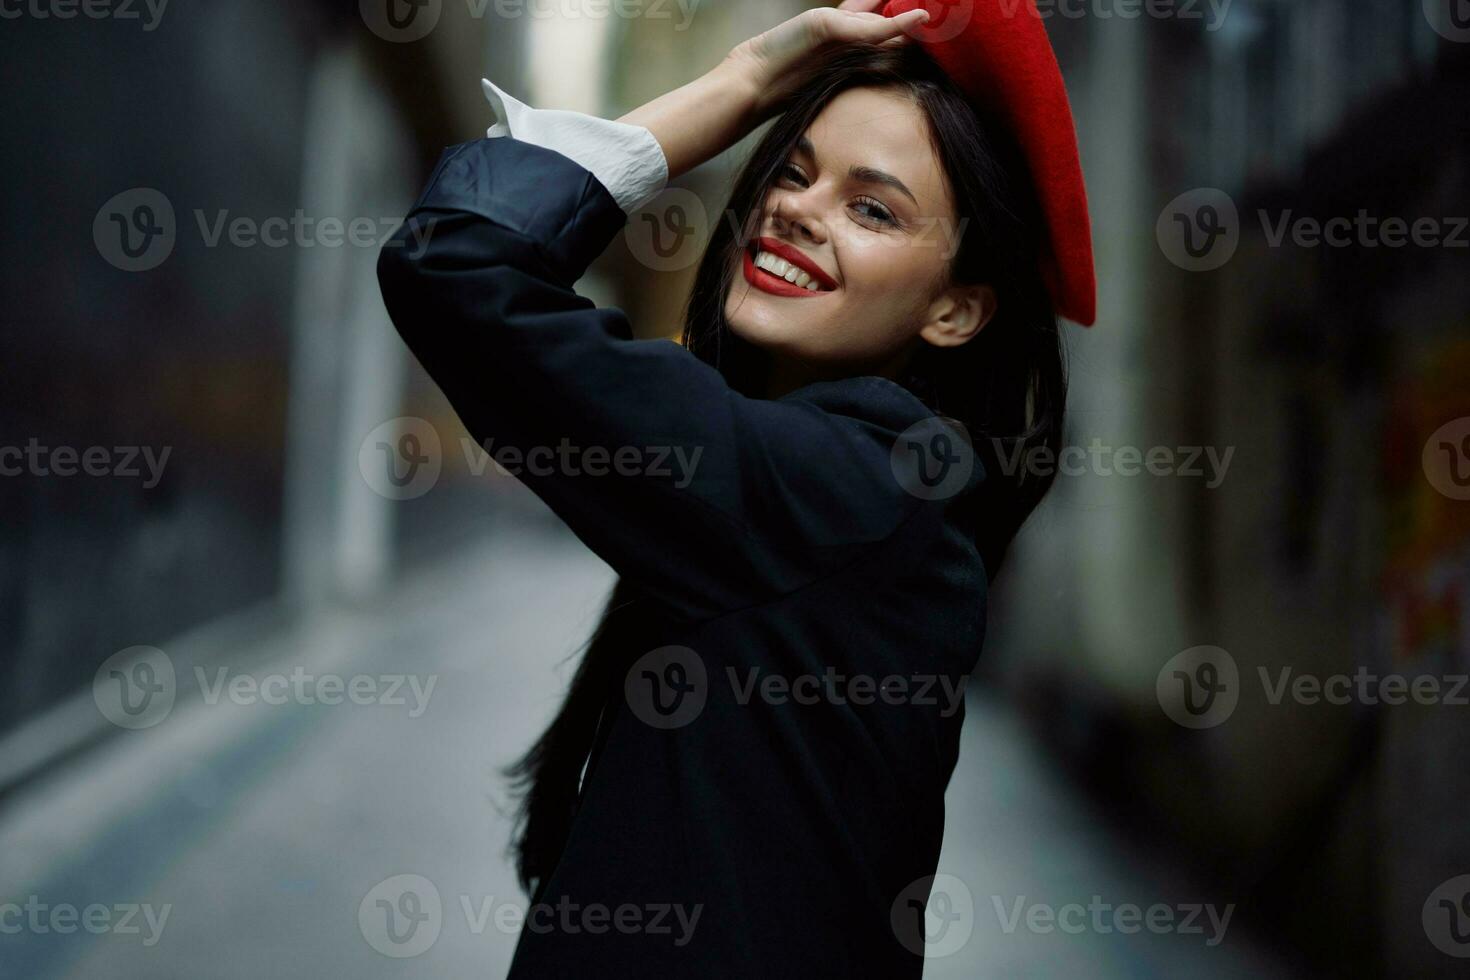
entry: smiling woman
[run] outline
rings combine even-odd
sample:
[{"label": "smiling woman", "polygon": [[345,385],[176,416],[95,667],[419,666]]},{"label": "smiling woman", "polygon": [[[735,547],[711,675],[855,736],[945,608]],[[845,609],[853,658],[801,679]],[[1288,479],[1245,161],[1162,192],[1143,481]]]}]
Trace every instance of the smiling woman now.
[{"label": "smiling woman", "polygon": [[[944,348],[970,340],[994,314],[996,290],[987,285],[951,285],[946,258],[923,234],[936,222],[953,227],[959,220],[942,162],[936,157],[926,112],[906,87],[853,87],[832,98],[796,143],[768,191],[754,250],[778,263],[773,273],[761,277],[749,263],[745,280],[730,291],[725,314],[733,332],[785,360],[787,378],[842,372],[892,374],[921,341]],[[794,308],[763,296],[810,295],[793,291],[785,279],[804,273],[824,287],[823,303]]]},{"label": "smiling woman", "polygon": [[[924,912],[937,862],[963,711],[927,692],[959,692],[981,649],[989,581],[1018,526],[1050,486],[1051,475],[1001,470],[992,439],[1057,450],[1066,388],[1053,302],[1042,272],[1048,233],[1022,153],[1007,125],[976,105],[903,33],[925,22],[922,10],[886,17],[865,9],[811,11],[739,47],[716,70],[613,123],[527,109],[488,85],[500,119],[489,138],[448,149],[397,239],[434,228],[423,252],[385,247],[378,266],[385,301],[400,332],[476,437],[527,452],[558,441],[613,447],[665,444],[700,461],[679,486],[651,472],[528,471],[522,479],[621,575],[558,715],[514,771],[525,794],[515,857],[533,902],[609,909],[661,901],[700,909],[699,925],[679,942],[636,928],[524,930],[512,976],[918,977],[928,937]],[[591,307],[571,287],[651,189],[720,152],[768,117],[777,116],[740,173],[696,275],[681,344],[635,340],[621,311]],[[814,677],[845,678],[818,698],[776,696]]]}]

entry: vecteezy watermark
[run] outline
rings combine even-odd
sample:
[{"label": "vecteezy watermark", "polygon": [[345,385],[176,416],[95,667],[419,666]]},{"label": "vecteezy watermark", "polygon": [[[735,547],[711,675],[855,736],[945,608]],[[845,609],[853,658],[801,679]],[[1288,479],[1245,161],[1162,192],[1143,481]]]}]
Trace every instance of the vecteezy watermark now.
[{"label": "vecteezy watermark", "polygon": [[[905,32],[916,39],[926,43],[938,43],[954,39],[964,30],[972,18],[975,0],[922,0],[919,6],[930,14],[927,21],[906,28]],[[1035,16],[1028,0],[1005,0],[1016,5],[1010,11],[1011,17],[1021,12]]]},{"label": "vecteezy watermark", "polygon": [[1151,904],[1145,907],[1132,903],[1108,903],[1099,895],[1093,895],[1088,903],[1067,903],[1059,906],[1030,901],[1023,895],[1009,899],[993,894],[991,900],[1002,931],[1009,935],[1023,927],[1032,934],[1050,934],[1058,931],[1071,935],[1091,933],[1100,935],[1149,933],[1203,936],[1205,946],[1216,947],[1223,941],[1235,908],[1233,902],[1221,908],[1209,903]]},{"label": "vecteezy watermark", "polygon": [[1470,500],[1470,415],[1446,423],[1434,432],[1426,442],[1422,452],[1421,462],[1427,479],[1433,488],[1448,498],[1461,501]]},{"label": "vecteezy watermark", "polygon": [[1306,249],[1322,247],[1375,249],[1380,247],[1393,249],[1406,247],[1470,249],[1470,217],[1421,217],[1414,219],[1376,216],[1361,208],[1354,217],[1338,216],[1322,220],[1308,216],[1299,216],[1290,208],[1274,216],[1262,208],[1258,215],[1269,248],[1280,248],[1289,240],[1295,246]]},{"label": "vecteezy watermark", "polygon": [[177,693],[176,675],[172,661],[161,649],[149,646],[133,646],[116,652],[103,661],[94,674],[93,697],[99,711],[107,720],[121,728],[136,730],[152,727],[166,718],[172,709]]},{"label": "vecteezy watermark", "polygon": [[1221,724],[1233,714],[1240,697],[1239,671],[1234,658],[1223,648],[1205,645],[1189,648],[1175,655],[1160,670],[1156,679],[1156,695],[1162,709],[1169,718],[1181,726],[1192,729],[1207,729]]},{"label": "vecteezy watermark", "polygon": [[709,238],[711,228],[707,210],[701,198],[690,190],[679,187],[669,187],[632,215],[624,227],[624,239],[630,252],[639,263],[653,271],[668,272],[686,269],[698,262]]},{"label": "vecteezy watermark", "polygon": [[968,677],[927,674],[874,676],[870,674],[844,674],[829,666],[820,674],[808,673],[791,676],[765,671],[759,667],[746,668],[743,679],[735,667],[726,667],[726,673],[738,704],[747,705],[758,695],[761,702],[776,706],[792,703],[803,705],[825,704],[866,706],[878,703],[893,705],[909,704],[924,707],[938,707],[940,717],[950,717],[962,706]]},{"label": "vecteezy watermark", "polygon": [[[1266,246],[1275,249],[1291,246],[1303,249],[1333,248],[1394,249],[1406,247],[1460,249],[1470,248],[1470,217],[1383,217],[1361,209],[1353,216],[1338,215],[1324,219],[1300,215],[1290,208],[1275,214],[1261,208],[1256,213]],[[1156,223],[1156,238],[1165,257],[1185,271],[1211,271],[1228,264],[1240,245],[1242,225],[1238,209],[1228,193],[1215,188],[1200,188],[1181,195],[1167,204]]]},{"label": "vecteezy watermark", "polygon": [[923,500],[947,500],[959,494],[972,484],[972,477],[984,475],[984,467],[977,458],[969,432],[959,420],[941,416],[931,416],[907,428],[896,437],[890,451],[890,467],[896,481],[909,494]]},{"label": "vecteezy watermark", "polygon": [[[206,705],[215,706],[223,700],[236,705],[371,705],[408,708],[409,718],[419,718],[428,708],[438,677],[396,674],[342,676],[334,673],[313,673],[298,665],[288,673],[274,672],[259,676],[233,672],[226,666],[194,666],[194,677]],[[100,713],[116,726],[133,730],[153,727],[169,716],[178,696],[177,674],[171,658],[157,647],[135,645],[107,657],[94,674],[93,697]]]},{"label": "vecteezy watermark", "polygon": [[1353,674],[1338,673],[1325,676],[1308,673],[1296,674],[1290,666],[1282,666],[1273,672],[1262,666],[1257,669],[1268,703],[1278,705],[1288,698],[1294,703],[1304,705],[1327,704],[1341,706],[1352,704],[1378,705],[1400,705],[1411,701],[1423,705],[1470,706],[1470,675],[1460,674],[1437,675],[1423,674],[1412,677],[1396,673],[1378,674],[1361,665]]},{"label": "vecteezy watermark", "polygon": [[1211,271],[1224,266],[1234,255],[1239,245],[1241,229],[1238,209],[1229,194],[1217,188],[1200,188],[1181,194],[1166,205],[1156,224],[1156,238],[1165,257],[1175,265],[1187,271]]},{"label": "vecteezy watermark", "polygon": [[0,0],[0,19],[11,20],[26,18],[37,20],[70,20],[79,17],[96,20],[139,21],[144,32],[156,31],[170,0]]},{"label": "vecteezy watermark", "polygon": [[259,677],[241,673],[231,675],[228,667],[220,666],[213,669],[211,678],[203,666],[195,666],[194,672],[206,705],[217,705],[223,698],[236,705],[342,705],[408,707],[408,717],[417,719],[426,711],[438,679],[437,675],[418,676],[392,673],[379,675],[357,674],[347,677],[332,673],[314,674],[298,664],[289,674],[276,672]]},{"label": "vecteezy watermark", "polygon": [[392,500],[406,500],[423,496],[437,483],[442,467],[441,442],[436,428],[426,420],[416,417],[397,417],[379,425],[369,432],[360,445],[358,457],[359,471],[369,488],[379,495]]},{"label": "vecteezy watermark", "polygon": [[1069,445],[1056,452],[1047,446],[1027,445],[1019,440],[991,437],[1002,470],[1008,477],[1023,472],[1033,476],[1079,476],[1083,475],[1135,477],[1145,473],[1156,477],[1204,478],[1206,489],[1216,489],[1224,482],[1236,447],[1194,446],[1154,446],[1146,448],[1131,445],[1115,446],[1104,444],[1100,437],[1094,437],[1089,446]]},{"label": "vecteezy watermark", "polygon": [[[576,902],[564,894],[554,901],[545,899],[531,904],[498,899],[491,895],[475,896],[462,893],[457,899],[467,932],[480,936],[493,925],[496,931],[513,935],[525,931],[543,935],[554,933],[569,935],[610,933],[665,937],[675,948],[689,944],[704,908],[702,903],[690,905],[679,903],[623,903],[615,906]],[[398,874],[376,884],[364,895],[357,910],[361,935],[379,953],[396,959],[422,955],[437,941],[447,923],[444,904],[438,888],[428,878],[415,874]]]},{"label": "vecteezy watermark", "polygon": [[[685,489],[692,484],[704,447],[661,445],[635,446],[581,446],[564,437],[555,445],[505,445],[488,436],[481,445],[466,436],[459,441],[467,469],[471,476],[481,477],[493,466],[495,472],[510,477],[558,475],[577,478],[595,478],[611,476],[667,479],[674,489]],[[429,421],[416,417],[397,417],[375,427],[360,444],[358,456],[359,471],[367,485],[378,495],[394,500],[414,499],[428,493],[437,483],[443,469],[443,450],[438,432]]]},{"label": "vecteezy watermark", "polygon": [[[31,437],[25,446],[0,446],[0,476],[72,477],[79,475],[97,477],[130,478],[145,477],[142,484],[146,490],[158,486],[172,450],[170,445],[158,449],[148,446],[60,446],[52,447],[41,445],[37,438]],[[139,468],[139,461],[146,467],[146,475]]]},{"label": "vecteezy watermark", "polygon": [[488,462],[493,462],[497,471],[503,475],[519,477],[525,472],[537,477],[557,474],[574,477],[584,476],[599,477],[615,473],[621,476],[671,477],[674,489],[685,489],[692,481],[704,447],[664,446],[622,446],[611,449],[605,446],[577,446],[564,436],[556,447],[546,446],[521,447],[501,445],[497,449],[493,438],[487,438],[481,447],[468,438],[460,440],[467,464],[472,475],[482,475]]},{"label": "vecteezy watermark", "polygon": [[[941,717],[951,717],[962,706],[968,678],[963,675],[845,673],[830,665],[819,673],[809,672],[790,675],[755,666],[741,668],[726,666],[722,674],[735,704],[743,707],[757,701],[771,706],[824,704],[837,706],[904,705],[937,709]],[[712,683],[702,657],[690,647],[670,645],[648,652],[636,660],[625,676],[624,693],[631,712],[646,724],[659,729],[678,729],[695,721],[707,705]]]},{"label": "vecteezy watermark", "polygon": [[[192,213],[203,246],[210,249],[226,246],[237,248],[370,248],[393,247],[392,234],[403,222],[402,217],[338,216],[313,216],[298,208],[292,214],[263,217],[233,214],[229,209],[195,209]],[[127,272],[148,271],[161,265],[176,248],[179,230],[172,202],[158,189],[142,187],[121,192],[105,202],[94,217],[93,238],[99,253],[110,265]],[[408,237],[397,246],[408,249],[408,254],[421,255],[432,237],[436,218],[410,223]]]},{"label": "vecteezy watermark", "polygon": [[[625,19],[670,20],[678,18],[672,29],[681,33],[689,28],[700,0],[464,0],[467,15],[477,20],[492,16],[501,19],[519,19],[525,17],[536,19],[579,20]],[[437,27],[443,12],[444,0],[359,0],[359,12],[364,23],[375,35],[389,42],[406,43],[422,40]]]},{"label": "vecteezy watermark", "polygon": [[[1222,28],[1234,0],[1034,0],[1036,11],[1043,20],[1057,17],[1073,20],[1088,18],[1099,20],[1130,20],[1145,19],[1156,20],[1201,21],[1206,32],[1216,32]],[[1028,4],[1033,0],[1000,0],[1002,11]]]},{"label": "vecteezy watermark", "polygon": [[[1354,672],[1323,675],[1297,671],[1292,666],[1257,667],[1256,672],[1266,703],[1275,707],[1287,701],[1300,705],[1401,705],[1411,702],[1422,705],[1470,706],[1470,674],[1420,674],[1378,673],[1361,664]],[[1237,706],[1243,685],[1236,663],[1228,652],[1218,647],[1200,645],[1174,656],[1156,677],[1156,691],[1161,708],[1173,721],[1189,729],[1215,728],[1229,718]]]},{"label": "vecteezy watermark", "polygon": [[906,886],[897,896],[890,907],[890,926],[901,945],[915,955],[927,958],[940,958],[952,955],[962,949],[972,936],[975,925],[975,913],[972,893],[964,881],[950,874],[941,873],[920,878]]},{"label": "vecteezy watermark", "polygon": [[1422,925],[1428,939],[1441,952],[1456,958],[1470,958],[1470,873],[1454,877],[1442,883],[1431,892],[1422,907]]},{"label": "vecteezy watermark", "polygon": [[171,902],[156,907],[150,903],[91,903],[80,907],[68,902],[48,903],[33,893],[23,902],[0,902],[0,934],[15,935],[22,933],[71,935],[81,930],[94,935],[142,936],[141,945],[150,948],[159,942],[172,909]]},{"label": "vecteezy watermark", "polygon": [[703,659],[697,652],[685,646],[669,645],[645,653],[633,663],[625,677],[624,692],[626,701],[633,715],[646,724],[657,729],[676,729],[687,725],[699,717],[705,706],[709,693],[708,675]]},{"label": "vecteezy watermark", "polygon": [[[709,240],[712,227],[708,212],[701,198],[688,189],[673,187],[663,191],[649,203],[632,214],[624,229],[624,237],[630,252],[639,263],[652,270],[665,272],[686,269],[699,261]],[[834,247],[851,250],[912,249],[937,249],[941,260],[949,260],[957,254],[969,223],[968,216],[955,221],[941,216],[914,219],[904,236],[876,235],[856,227],[832,227],[829,241]],[[757,235],[755,224],[743,221],[733,210],[727,209],[723,216],[735,243],[742,249],[750,249]]]},{"label": "vecteezy watermark", "polygon": [[1455,43],[1470,43],[1470,0],[1422,0],[1422,8],[1426,19],[1432,28],[1445,39]]}]

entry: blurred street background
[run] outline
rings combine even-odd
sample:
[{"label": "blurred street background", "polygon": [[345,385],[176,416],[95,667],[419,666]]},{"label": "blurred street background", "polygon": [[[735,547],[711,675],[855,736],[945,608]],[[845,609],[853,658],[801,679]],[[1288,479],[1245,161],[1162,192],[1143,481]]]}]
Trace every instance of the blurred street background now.
[{"label": "blurred street background", "polygon": [[[363,0],[358,4],[224,0],[0,0],[0,217],[0,700],[0,978],[503,976],[526,908],[507,857],[510,797],[503,772],[549,720],[613,578],[521,485],[480,455],[386,320],[373,264],[444,147],[485,134],[482,75],[529,104],[615,116],[709,69],[736,43],[803,9],[778,0]],[[1100,289],[1098,325],[1070,327],[1069,457],[1002,568],[948,806],[940,882],[960,931],[930,948],[926,978],[1464,977],[1470,951],[1470,55],[1470,0],[1049,0],[1039,4],[1072,94],[1092,210]],[[694,172],[632,220],[578,289],[621,307],[644,336],[675,336],[693,270],[745,145]],[[374,903],[405,887],[429,909],[422,949],[384,934]],[[1124,907],[1151,926],[1118,929]]]}]

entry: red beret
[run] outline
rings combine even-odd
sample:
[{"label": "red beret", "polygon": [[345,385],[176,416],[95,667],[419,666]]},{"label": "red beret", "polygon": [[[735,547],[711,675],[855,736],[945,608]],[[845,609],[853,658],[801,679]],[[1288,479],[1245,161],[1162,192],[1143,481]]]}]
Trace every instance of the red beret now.
[{"label": "red beret", "polygon": [[913,9],[927,9],[930,20],[909,32],[976,106],[997,115],[1010,126],[1029,167],[1048,232],[1049,250],[1043,257],[1043,275],[1059,314],[1087,327],[1095,323],[1096,287],[1087,202],[1072,113],[1058,63],[1034,0],[888,0],[881,12],[889,18]]}]

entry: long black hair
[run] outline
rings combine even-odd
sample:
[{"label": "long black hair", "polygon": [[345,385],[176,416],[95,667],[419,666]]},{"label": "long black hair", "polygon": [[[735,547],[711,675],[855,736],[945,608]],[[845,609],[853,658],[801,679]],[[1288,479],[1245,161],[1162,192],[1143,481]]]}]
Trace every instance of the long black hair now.
[{"label": "long black hair", "polygon": [[[769,365],[766,353],[730,332],[723,311],[741,251],[758,228],[765,196],[799,140],[825,106],[843,91],[857,87],[877,87],[908,94],[926,115],[934,148],[949,180],[959,225],[959,243],[950,263],[951,282],[993,286],[999,306],[991,321],[970,342],[944,350],[920,343],[900,381],[935,412],[962,423],[990,473],[980,492],[967,499],[980,553],[992,577],[1013,534],[1050,487],[1052,476],[999,465],[995,447],[1008,443],[1007,459],[1024,459],[1033,447],[1060,450],[1067,380],[1056,315],[1040,273],[1039,255],[1045,244],[1032,183],[1006,127],[976,111],[916,44],[903,47],[851,46],[830,54],[798,85],[737,176],[722,221],[718,221],[695,277],[685,316],[683,343],[695,356],[717,368],[736,392],[762,398]],[[648,620],[637,588],[619,579],[554,720],[529,751],[508,770],[520,795],[519,825],[512,846],[520,881],[528,893],[543,884],[560,857],[578,802],[581,770],[595,739],[605,706],[621,694],[623,674],[644,648],[639,632]]]}]

